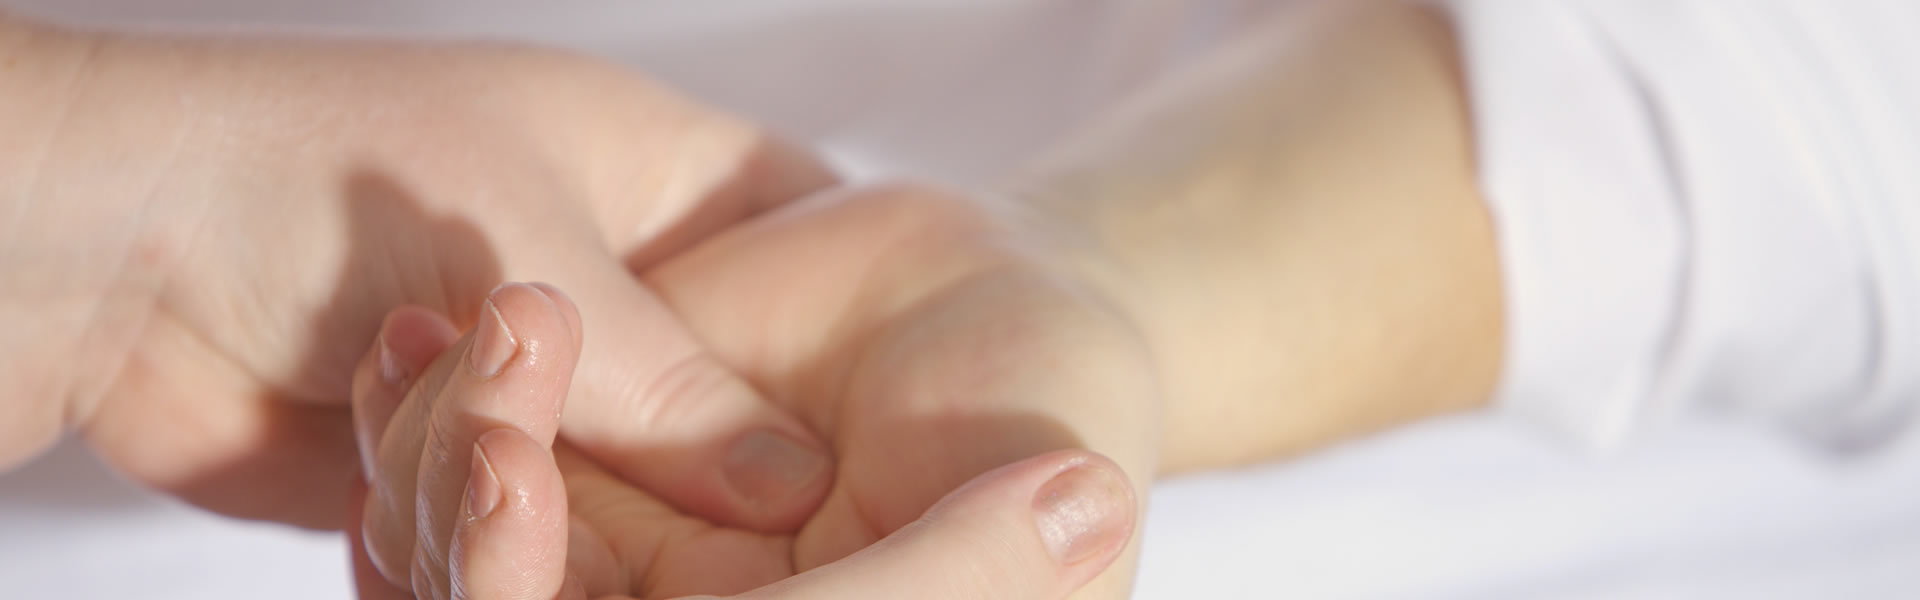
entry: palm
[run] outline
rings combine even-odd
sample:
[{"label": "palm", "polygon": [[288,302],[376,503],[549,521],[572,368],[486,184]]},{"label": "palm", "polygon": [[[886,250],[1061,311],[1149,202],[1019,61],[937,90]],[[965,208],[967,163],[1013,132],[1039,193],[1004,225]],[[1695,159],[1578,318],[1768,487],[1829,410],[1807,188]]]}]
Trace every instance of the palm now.
[{"label": "palm", "polygon": [[794,534],[765,534],[722,528],[685,516],[569,451],[559,452],[574,517],[613,551],[605,568],[584,574],[595,588],[652,597],[741,591],[838,559],[907,524],[960,484],[994,467],[1059,447],[1089,447],[1108,453],[1130,469],[1147,469],[1154,384],[1137,342],[1115,320],[1010,250],[967,203],[916,190],[886,189],[815,201],[730,232],[647,274],[650,280],[713,351],[830,440],[838,459],[834,485],[818,511]]}]

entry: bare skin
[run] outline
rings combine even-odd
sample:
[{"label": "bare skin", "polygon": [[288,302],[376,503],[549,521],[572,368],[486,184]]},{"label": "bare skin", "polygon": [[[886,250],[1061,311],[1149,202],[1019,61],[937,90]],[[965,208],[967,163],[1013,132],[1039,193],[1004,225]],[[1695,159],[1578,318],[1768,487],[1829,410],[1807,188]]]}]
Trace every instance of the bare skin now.
[{"label": "bare skin", "polygon": [[[609,368],[583,364],[572,380],[557,438],[527,434],[537,448],[556,438],[570,503],[602,546],[526,564],[569,567],[585,590],[646,596],[731,592],[859,559],[969,481],[994,467],[1063,448],[1099,451],[1137,487],[1159,474],[1264,460],[1485,401],[1500,360],[1499,284],[1489,221],[1474,192],[1466,112],[1447,26],[1433,14],[1396,3],[1312,3],[1284,21],[1308,36],[1257,35],[1122,107],[1100,127],[988,203],[949,191],[893,185],[826,195],[779,209],[710,239],[637,226],[655,220],[616,213],[625,204],[589,202],[572,227],[605,245],[579,255],[627,256],[684,325],[687,341],[769,398],[756,420],[819,435],[834,464],[814,497],[757,517],[710,504],[716,485],[607,468],[609,463],[646,464],[621,448],[726,447],[729,435],[608,437],[606,412],[574,420],[576,404],[592,405]],[[371,464],[368,541],[384,579],[426,593],[452,593],[457,531],[472,464],[470,446],[401,443],[390,468]],[[100,394],[65,391],[82,382],[67,369],[23,370],[21,378],[68,402],[26,408],[32,441],[82,421],[109,456],[169,456],[136,429],[99,423],[152,421],[110,399],[116,389],[168,389],[151,380],[112,378]],[[356,313],[358,346],[330,345],[320,386],[339,386],[385,310],[412,302],[450,320],[437,334],[443,342],[477,322],[487,286],[518,274],[549,281],[561,262],[533,260],[475,279],[461,302],[394,293]],[[30,323],[23,315],[70,302],[29,297],[7,319],[40,338],[84,340],[71,356],[105,361],[195,356],[141,334],[94,343],[88,331],[125,332],[95,316]],[[7,264],[85,298],[139,298],[150,282],[75,258],[56,273]],[[267,360],[273,366],[231,378],[238,398],[302,387],[298,367],[272,361],[283,349],[266,344],[231,348],[222,360]],[[1124,595],[1133,570],[1131,544],[1113,567],[1095,575],[1062,567],[1036,597]],[[615,365],[659,341],[650,335],[584,336],[580,360]],[[220,429],[235,441],[187,456],[187,466],[255,455],[263,418]],[[119,206],[51,220],[49,239],[15,243],[32,253],[62,247],[69,232],[103,230],[97,217],[131,210]],[[484,161],[463,171],[428,169],[403,179],[426,188],[522,170]],[[589,146],[580,171],[549,155],[529,162],[559,165],[558,181],[606,181],[605,148]],[[485,240],[514,239],[515,225],[551,217],[542,209],[474,217]],[[594,300],[589,279],[568,279],[584,322],[619,318],[618,300]],[[79,256],[141,257],[137,236],[99,238]],[[327,188],[341,173],[322,170],[318,177],[266,183],[268,189]],[[361,425],[362,441],[419,438],[425,427],[391,425],[372,437]],[[176,468],[132,463],[128,470],[157,469],[162,487],[181,487]],[[49,176],[33,168],[34,179],[7,184],[29,199]],[[432,68],[393,74],[412,87],[447,64],[428,60]],[[603,454],[580,462],[567,447],[596,440]],[[666,174],[610,177],[678,189]],[[31,32],[7,37],[7,44],[62,44]],[[931,416],[930,422],[984,422],[985,427],[904,427]],[[458,138],[437,147],[527,147]],[[36,84],[57,80],[54,60],[31,70]],[[805,178],[781,190],[818,190],[831,178]],[[226,186],[226,179],[186,178],[188,190]],[[292,234],[238,242],[248,254]],[[145,199],[143,184],[105,197]],[[337,250],[341,226],[317,228]],[[637,241],[607,233],[637,229],[654,233]],[[47,139],[85,139],[53,126]],[[736,389],[682,377],[695,389]],[[519,196],[568,196],[530,186]],[[271,306],[302,306],[299,295],[286,295]],[[154,363],[141,373],[164,373],[180,365]],[[430,513],[420,531],[409,508]],[[457,186],[425,197],[463,197]],[[48,205],[20,203],[20,215]]]},{"label": "bare skin", "polygon": [[1484,406],[1496,382],[1504,334],[1499,268],[1490,216],[1477,191],[1468,108],[1450,23],[1433,9],[1388,1],[1305,3],[1192,68],[1123,105],[1012,189],[1065,248],[1063,261],[1138,323],[1158,362],[1169,399],[1161,471],[1177,472],[1273,459],[1425,417]]},{"label": "bare skin", "polygon": [[[0,119],[8,132],[0,153],[0,258],[5,402],[0,404],[0,467],[19,464],[67,430],[80,430],[107,461],[134,478],[220,512],[324,528],[340,528],[356,455],[347,409],[351,369],[388,309],[410,303],[468,319],[492,286],[522,273],[565,284],[606,335],[594,339],[569,406],[569,439],[619,472],[719,521],[761,529],[791,527],[818,506],[831,466],[816,436],[716,363],[631,272],[727,224],[835,182],[821,164],[752,127],[595,61],[546,50],[491,44],[139,34],[75,31],[1,20]],[[753,432],[770,432],[818,466],[816,478],[774,490],[729,448]],[[690,376],[736,382],[672,395],[670,380]],[[412,490],[374,490],[385,501],[411,503]]]},{"label": "bare skin", "polygon": [[[878,186],[815,197],[727,232],[645,273],[647,280],[715,353],[831,439],[840,469],[826,504],[795,536],[757,536],[690,519],[558,450],[576,536],[610,552],[570,553],[567,573],[592,597],[610,594],[649,598],[744,591],[848,555],[921,516],[937,499],[993,466],[1061,447],[1103,452],[1140,484],[1159,474],[1269,460],[1433,415],[1476,408],[1486,401],[1498,368],[1501,338],[1499,284],[1490,223],[1474,189],[1468,121],[1448,25],[1434,14],[1399,4],[1326,3],[1283,16],[1301,35],[1262,31],[1126,106],[992,203],[915,185]],[[1073,597],[1124,597],[1133,567],[1130,551]],[[459,533],[449,527],[415,543],[450,547]],[[462,514],[457,495],[433,502],[445,520]],[[404,469],[377,477],[428,478],[433,474]],[[429,569],[435,579],[460,575],[445,565]],[[973,591],[996,598],[1015,592],[984,586]],[[939,427],[910,425],[930,416]],[[1037,415],[1050,427],[1024,426]]]}]

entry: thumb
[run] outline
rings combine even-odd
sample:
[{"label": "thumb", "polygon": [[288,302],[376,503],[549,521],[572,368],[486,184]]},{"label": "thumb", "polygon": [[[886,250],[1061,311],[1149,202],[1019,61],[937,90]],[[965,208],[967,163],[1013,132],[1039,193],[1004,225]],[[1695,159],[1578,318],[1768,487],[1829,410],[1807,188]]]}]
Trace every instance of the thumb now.
[{"label": "thumb", "polygon": [[741,598],[772,600],[859,598],[923,598],[932,600],[974,598],[1051,599],[1068,596],[1107,568],[1122,551],[1132,535],[1138,509],[1132,488],[1121,469],[1105,457],[1083,450],[1063,450],[1031,458],[985,473],[948,495],[919,519],[870,547],[840,560],[746,594]]}]

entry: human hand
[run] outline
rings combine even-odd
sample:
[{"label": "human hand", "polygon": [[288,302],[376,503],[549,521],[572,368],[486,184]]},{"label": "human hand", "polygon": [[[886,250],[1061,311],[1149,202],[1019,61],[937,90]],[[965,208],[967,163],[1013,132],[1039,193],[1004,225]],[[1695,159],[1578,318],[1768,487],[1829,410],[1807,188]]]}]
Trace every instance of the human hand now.
[{"label": "human hand", "polygon": [[[831,183],[834,177],[809,156],[772,142],[763,132],[596,62],[549,51],[492,44],[109,34],[31,26],[0,38],[9,58],[0,76],[24,78],[0,105],[11,143],[0,149],[0,201],[6,206],[0,268],[11,280],[0,301],[10,330],[31,339],[77,342],[78,348],[45,352],[43,344],[9,344],[1,370],[22,375],[0,418],[0,468],[29,456],[67,428],[80,428],[104,459],[135,479],[222,513],[337,528],[356,455],[346,406],[353,363],[389,309],[409,303],[457,317],[464,329],[497,282],[534,273],[567,286],[597,326],[561,426],[575,446],[622,475],[713,521],[759,529],[789,528],[815,508],[824,484],[783,480],[765,467],[813,460],[823,482],[831,467],[808,429],[721,369],[630,273],[732,221]],[[750,431],[760,436],[761,467],[728,447]],[[373,501],[412,504],[412,491],[376,489]]]},{"label": "human hand", "polygon": [[[567,563],[522,589],[558,589],[563,572],[586,594],[652,597],[741,592],[831,565],[903,529],[969,480],[994,468],[1067,447],[1102,451],[1140,482],[1152,474],[1157,403],[1153,366],[1124,322],[1038,257],[1038,249],[981,205],[930,189],[896,186],[847,191],[815,198],[718,236],[646,275],[715,353],[832,441],[837,465],[829,497],[795,534],[758,533],[715,524],[662,502],[560,444],[556,451],[573,524],[561,542],[523,542],[549,550],[521,555],[519,571]],[[469,372],[437,365],[411,389],[382,385],[356,391],[357,406],[403,405],[383,431],[362,421],[362,438],[382,440],[370,475],[375,487],[419,481],[419,503],[400,514],[366,516],[368,522],[399,526],[416,537],[401,544],[370,527],[366,547],[374,556],[414,556],[411,589],[423,596],[445,597],[459,588],[449,563],[459,555],[463,472],[445,451],[417,460],[419,448],[460,448],[506,422],[531,435],[535,448],[548,440],[550,428],[516,419],[543,412],[522,406],[505,419],[491,405],[464,409],[458,395],[436,390],[474,389]],[[1110,542],[1072,546],[1050,565],[1077,565],[1108,545],[1121,547],[1134,530],[1132,510],[1099,528]],[[1123,595],[1131,575],[1130,557],[1125,568],[1112,569],[1082,591],[1088,598]],[[396,314],[383,338],[452,340],[452,325],[433,326],[434,335],[396,333],[396,327],[417,319]],[[1025,588],[1018,578],[1004,592],[1057,597],[1088,579],[1066,586]],[[1136,493],[1121,475],[1107,480],[1123,494]],[[368,360],[356,381],[374,381],[374,362]],[[523,328],[508,315],[516,340]],[[536,486],[529,494],[557,495]]]},{"label": "human hand", "polygon": [[[1088,514],[1127,523],[1137,510],[1116,467],[1102,457],[1082,451],[1058,451],[1038,456],[982,474],[948,495],[916,521],[849,557],[732,597],[767,600],[814,598],[1049,599],[1066,597],[1111,563],[1124,546],[1095,538],[1099,531],[1085,527]],[[587,597],[579,578],[554,558],[579,545],[570,540],[565,518],[567,485],[546,448],[517,429],[501,428],[484,433],[476,443],[469,490],[454,531],[449,584],[443,596],[471,600],[573,600]],[[413,595],[385,584],[361,555],[354,565],[363,600],[405,599]],[[601,596],[614,600],[630,596]]]}]

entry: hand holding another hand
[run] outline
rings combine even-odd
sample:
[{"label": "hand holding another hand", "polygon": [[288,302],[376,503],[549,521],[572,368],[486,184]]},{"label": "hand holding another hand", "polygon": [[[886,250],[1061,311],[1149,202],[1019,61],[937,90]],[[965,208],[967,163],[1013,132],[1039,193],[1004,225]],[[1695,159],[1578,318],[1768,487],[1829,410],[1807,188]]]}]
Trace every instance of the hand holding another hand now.
[{"label": "hand holding another hand", "polygon": [[[565,585],[571,594],[653,597],[743,593],[874,597],[1063,597],[1086,584],[1085,597],[1123,596],[1132,568],[1104,569],[1127,549],[1137,521],[1136,484],[1151,475],[1157,401],[1152,368],[1123,321],[1042,261],[981,205],[929,188],[889,186],[825,193],[724,233],[645,274],[710,351],[831,442],[836,466],[825,501],[795,529],[759,531],[717,524],[613,473],[571,447],[565,435],[547,455],[579,326],[564,298],[548,286],[509,285],[496,292],[483,315],[500,314],[511,335],[487,333],[487,321],[460,343],[451,324],[427,311],[406,308],[390,317],[381,336],[424,375],[414,381],[382,382],[377,354],[364,359],[355,382],[362,440],[374,440],[373,490],[417,490],[417,504],[368,503],[366,547],[392,587],[372,586],[370,592],[408,590],[425,597],[548,597]],[[500,354],[475,345],[517,339],[508,367],[491,377],[465,364]]]}]

